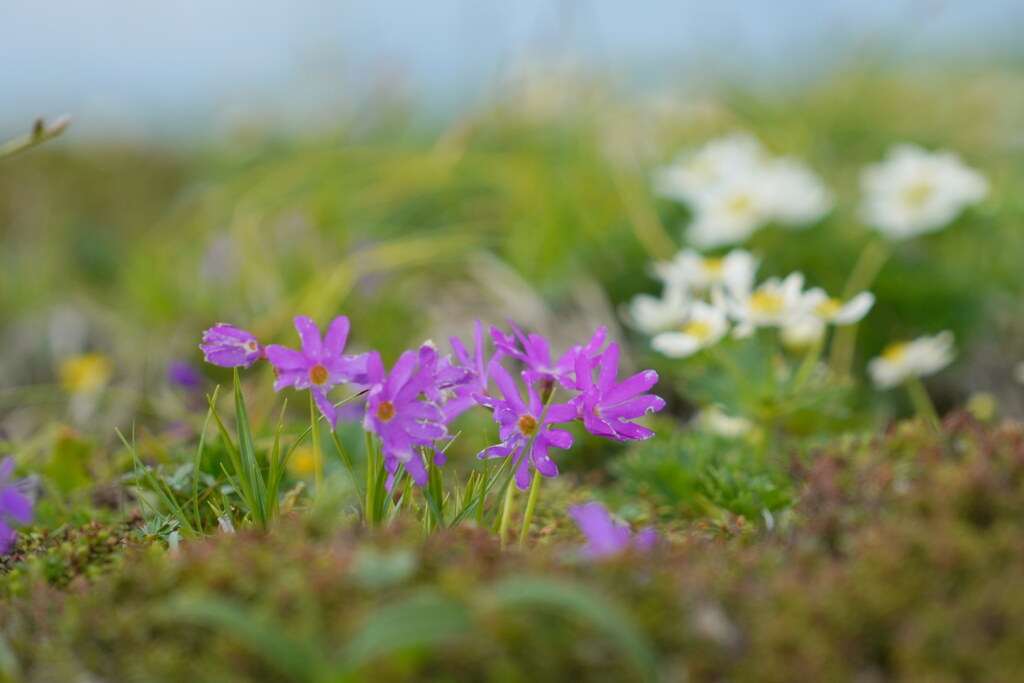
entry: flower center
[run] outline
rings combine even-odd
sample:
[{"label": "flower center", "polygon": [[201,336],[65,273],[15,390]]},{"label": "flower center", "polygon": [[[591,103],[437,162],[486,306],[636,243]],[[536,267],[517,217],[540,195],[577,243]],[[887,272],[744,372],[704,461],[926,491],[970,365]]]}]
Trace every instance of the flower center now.
[{"label": "flower center", "polygon": [[706,340],[711,334],[711,326],[707,321],[697,320],[689,323],[682,328],[682,332],[699,340],[702,341]]},{"label": "flower center", "polygon": [[824,318],[828,318],[833,316],[839,311],[842,306],[842,302],[835,298],[829,298],[819,304],[816,308],[817,313]]},{"label": "flower center", "polygon": [[531,436],[537,430],[538,424],[536,419],[529,415],[523,415],[518,422],[518,428],[521,433],[526,436]]},{"label": "flower center", "polygon": [[918,209],[922,207],[928,200],[933,192],[933,187],[927,183],[922,182],[911,186],[904,191],[904,200],[910,207]]},{"label": "flower center", "polygon": [[783,296],[779,293],[759,290],[750,295],[749,304],[751,310],[758,313],[769,314],[777,314],[782,312],[785,304]]},{"label": "flower center", "polygon": [[705,258],[703,262],[704,267],[709,277],[713,279],[719,279],[722,277],[724,269],[724,258]]},{"label": "flower center", "polygon": [[737,194],[726,200],[725,207],[728,212],[737,215],[743,215],[751,212],[753,206],[753,202],[750,196],[743,194]]},{"label": "flower center", "polygon": [[908,344],[905,342],[899,343],[891,344],[882,351],[882,357],[891,362],[897,362],[901,360],[905,354]]},{"label": "flower center", "polygon": [[393,403],[389,401],[382,401],[378,406],[376,413],[378,419],[385,422],[389,421],[395,416],[395,408]]},{"label": "flower center", "polygon": [[322,364],[318,364],[309,369],[309,374],[311,382],[316,385],[322,385],[327,382],[329,375],[328,371]]},{"label": "flower center", "polygon": [[255,351],[257,348],[257,343],[254,341],[248,341],[245,345],[248,350],[251,351]]}]

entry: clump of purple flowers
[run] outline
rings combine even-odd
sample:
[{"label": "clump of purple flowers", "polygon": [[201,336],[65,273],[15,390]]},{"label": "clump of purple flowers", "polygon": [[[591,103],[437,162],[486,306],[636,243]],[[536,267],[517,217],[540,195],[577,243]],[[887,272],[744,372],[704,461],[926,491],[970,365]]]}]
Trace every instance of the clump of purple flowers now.
[{"label": "clump of purple flowers", "polygon": [[[294,323],[301,341],[301,351],[273,344],[264,348],[252,334],[223,323],[205,332],[201,346],[208,362],[229,367],[249,367],[259,359],[269,360],[277,375],[275,391],[288,386],[310,390],[318,408],[334,428],[338,412],[327,394],[338,385],[351,384],[367,393],[363,428],[380,438],[389,489],[399,468],[404,467],[416,485],[425,486],[427,479],[425,456],[442,466],[444,458],[436,443],[448,436],[447,424],[476,404],[490,409],[499,427],[500,443],[481,450],[480,458],[511,458],[515,483],[520,490],[528,488],[532,470],[550,478],[558,475],[558,468],[551,456],[551,449],[567,449],[574,443],[571,433],[556,426],[579,420],[591,434],[616,440],[649,439],[654,433],[633,420],[664,408],[664,400],[647,392],[657,383],[658,374],[650,369],[618,382],[619,345],[612,343],[602,350],[608,333],[600,327],[586,344],[574,345],[553,362],[548,340],[539,334],[525,334],[512,323],[513,335],[491,327],[492,352],[489,357],[482,324],[476,320],[472,351],[457,337],[450,339],[454,356],[442,355],[431,342],[402,354],[388,374],[378,352],[345,355],[350,323],[345,316],[335,318],[322,338],[318,326],[306,316],[297,316]],[[522,388],[502,362],[506,358],[520,362]]]},{"label": "clump of purple flowers", "polygon": [[[572,434],[552,426],[581,419],[590,434],[619,440],[651,438],[653,431],[630,421],[665,407],[660,397],[645,393],[657,383],[658,375],[652,369],[638,374],[621,383],[617,381],[619,349],[614,342],[602,353],[601,348],[606,338],[606,328],[599,328],[585,345],[573,346],[555,362],[551,362],[550,345],[544,337],[536,334],[525,335],[512,323],[515,337],[492,328],[491,332],[495,347],[507,356],[519,360],[524,367],[520,375],[527,388],[525,401],[509,373],[493,359],[487,368],[503,396],[500,400],[483,393],[474,394],[474,399],[481,405],[491,408],[500,428],[501,444],[484,449],[477,456],[482,458],[513,457],[516,486],[521,489],[529,487],[531,466],[548,478],[557,476],[558,468],[549,456],[549,447],[568,448],[572,445]],[[578,393],[567,402],[552,403],[560,387]],[[597,382],[593,378],[594,370],[598,372]]]},{"label": "clump of purple flowers", "polygon": [[21,491],[17,482],[11,481],[11,475],[15,464],[13,458],[7,457],[0,464],[0,555],[6,554],[14,544],[18,534],[11,527],[12,522],[27,524],[33,520],[33,505],[31,500]]},{"label": "clump of purple flowers", "polygon": [[637,552],[647,552],[652,548],[657,538],[655,530],[651,527],[642,528],[634,535],[627,525],[615,522],[606,508],[600,502],[591,502],[581,505],[570,506],[568,511],[586,538],[587,542],[582,549],[583,556],[594,560],[614,557],[631,550]]}]

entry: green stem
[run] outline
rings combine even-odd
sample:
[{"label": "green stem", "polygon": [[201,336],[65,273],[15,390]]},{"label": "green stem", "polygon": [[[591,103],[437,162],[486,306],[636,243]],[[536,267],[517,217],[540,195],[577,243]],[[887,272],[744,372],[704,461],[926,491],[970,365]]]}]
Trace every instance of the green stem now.
[{"label": "green stem", "polygon": [[525,512],[522,524],[519,542],[519,547],[524,548],[529,534],[530,526],[539,491],[542,476],[539,470],[535,469],[532,480]]},{"label": "green stem", "polygon": [[47,126],[41,118],[36,120],[31,131],[25,135],[0,145],[0,159],[25,151],[60,135],[71,123],[70,117],[64,116],[59,118],[52,124]]},{"label": "green stem", "polygon": [[[859,293],[870,289],[890,255],[889,246],[882,239],[876,239],[867,244],[854,267],[843,291],[843,299],[847,300]],[[840,376],[847,376],[852,368],[858,324],[854,324],[837,327],[831,344],[829,361],[833,372]]]},{"label": "green stem", "polygon": [[312,429],[312,443],[315,485],[314,494],[314,502],[320,502],[324,486],[323,457],[322,451],[321,434],[319,426],[319,420],[320,416],[314,398],[310,392],[311,421]]},{"label": "green stem", "polygon": [[501,547],[505,548],[508,527],[511,514],[513,496],[516,486],[510,482],[507,488],[503,505],[498,532]]},{"label": "green stem", "polygon": [[932,401],[921,379],[917,377],[911,377],[906,380],[905,386],[912,404],[914,406],[916,414],[926,420],[932,428],[938,430],[941,426],[941,421]]},{"label": "green stem", "polygon": [[373,442],[373,438],[370,432],[366,432],[366,471],[367,475],[366,494],[366,521],[368,526],[374,526],[376,522],[376,487],[377,461]]},{"label": "green stem", "polygon": [[793,386],[795,391],[801,389],[810,376],[820,359],[824,345],[825,337],[825,331],[821,336],[812,343],[807,352],[794,378]]}]

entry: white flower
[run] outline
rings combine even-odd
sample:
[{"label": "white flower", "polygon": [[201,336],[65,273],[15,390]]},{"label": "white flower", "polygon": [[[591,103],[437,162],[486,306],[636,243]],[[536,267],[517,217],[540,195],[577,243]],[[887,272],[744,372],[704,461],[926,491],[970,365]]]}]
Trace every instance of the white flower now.
[{"label": "white flower", "polygon": [[982,174],[964,165],[954,153],[947,151],[930,152],[914,145],[902,144],[892,149],[884,162],[867,167],[862,173],[861,184],[864,195],[861,206],[861,214],[864,221],[890,239],[904,239],[939,230],[954,220],[966,206],[981,201],[988,192],[988,183]]},{"label": "white flower", "polygon": [[706,193],[731,178],[749,175],[753,169],[761,169],[770,156],[757,139],[748,133],[738,132],[708,142],[698,150],[681,154],[669,165],[655,171],[653,181],[655,193],[689,204],[699,201]]},{"label": "white flower", "polygon": [[747,435],[754,427],[754,423],[746,418],[726,415],[719,406],[711,406],[700,411],[698,419],[700,426],[710,432],[728,438],[739,438]]},{"label": "white flower", "polygon": [[794,272],[784,279],[770,278],[743,298],[725,298],[731,317],[739,323],[734,333],[738,337],[749,336],[757,327],[783,327],[807,313],[806,301],[802,291],[804,280],[802,273]]},{"label": "white flower", "polygon": [[821,288],[813,288],[805,293],[805,303],[809,312],[826,323],[837,325],[847,325],[856,323],[863,319],[873,306],[875,298],[871,292],[862,292],[853,297],[845,303],[838,299],[831,297]]},{"label": "white flower", "polygon": [[840,325],[848,325],[861,321],[874,304],[875,296],[869,292],[863,292],[853,297],[847,302],[831,297],[821,288],[814,288],[804,293],[800,313],[782,327],[780,338],[783,344],[792,349],[806,348],[819,341],[825,335],[827,324]]},{"label": "white flower", "polygon": [[795,159],[786,157],[775,160],[772,164],[768,181],[772,188],[770,214],[780,224],[791,227],[807,227],[825,216],[833,208],[833,200],[830,193],[818,177],[803,163]]},{"label": "white flower", "polygon": [[686,322],[678,331],[666,331],[656,335],[651,342],[652,348],[669,357],[682,358],[690,356],[717,343],[728,331],[728,323],[724,311],[717,307],[701,301],[694,301],[691,306]]},{"label": "white flower", "polygon": [[954,338],[951,332],[945,331],[933,336],[922,336],[912,341],[893,344],[887,347],[880,356],[871,360],[868,365],[868,371],[874,384],[877,389],[886,389],[902,384],[910,378],[932,375],[949,365],[955,357],[953,346]]},{"label": "white flower", "polygon": [[694,219],[687,229],[687,237],[690,242],[702,250],[730,244],[742,243],[772,219],[772,200],[771,187],[762,176],[752,173],[731,178],[709,189],[694,200],[691,207],[694,213]]},{"label": "white flower", "polygon": [[653,334],[678,327],[686,321],[690,306],[690,302],[684,288],[672,285],[666,287],[662,298],[646,294],[641,294],[634,297],[628,308],[628,322],[636,329],[646,334]]},{"label": "white flower", "polygon": [[1022,362],[1017,364],[1014,374],[1015,378],[1019,383],[1024,384],[1024,362]]},{"label": "white flower", "polygon": [[700,249],[743,242],[759,229],[772,222],[795,227],[805,226],[819,219],[832,208],[832,198],[817,176],[803,163],[788,157],[773,158],[757,139],[746,133],[737,133],[710,142],[695,152],[682,155],[670,165],[654,172],[653,182],[656,193],[687,203],[694,217],[687,231],[687,238]]},{"label": "white flower", "polygon": [[811,314],[805,314],[797,317],[781,328],[780,339],[784,346],[793,350],[809,348],[824,337],[826,330],[826,323],[818,316]]},{"label": "white flower", "polygon": [[716,286],[720,286],[739,296],[750,291],[758,264],[756,259],[746,250],[734,249],[722,257],[706,257],[691,249],[683,249],[670,261],[653,265],[654,275],[670,286],[678,286],[690,291],[702,293]]}]

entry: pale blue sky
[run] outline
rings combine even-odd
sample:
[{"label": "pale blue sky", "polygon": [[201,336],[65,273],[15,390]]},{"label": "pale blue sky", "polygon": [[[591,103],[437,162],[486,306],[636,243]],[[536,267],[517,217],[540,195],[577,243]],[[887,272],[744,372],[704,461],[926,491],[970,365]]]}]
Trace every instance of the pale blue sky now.
[{"label": "pale blue sky", "polygon": [[284,121],[321,120],[380,84],[398,82],[430,113],[443,113],[492,92],[501,75],[525,57],[575,54],[583,63],[615,73],[620,81],[647,88],[688,79],[712,81],[720,74],[764,83],[785,84],[820,76],[835,64],[879,45],[896,59],[991,60],[1019,49],[1024,29],[1024,3],[1019,0],[413,0],[174,0],[0,0],[0,138],[20,132],[35,115],[73,114],[79,136],[121,131],[139,136],[215,132],[223,119],[265,111]]}]

